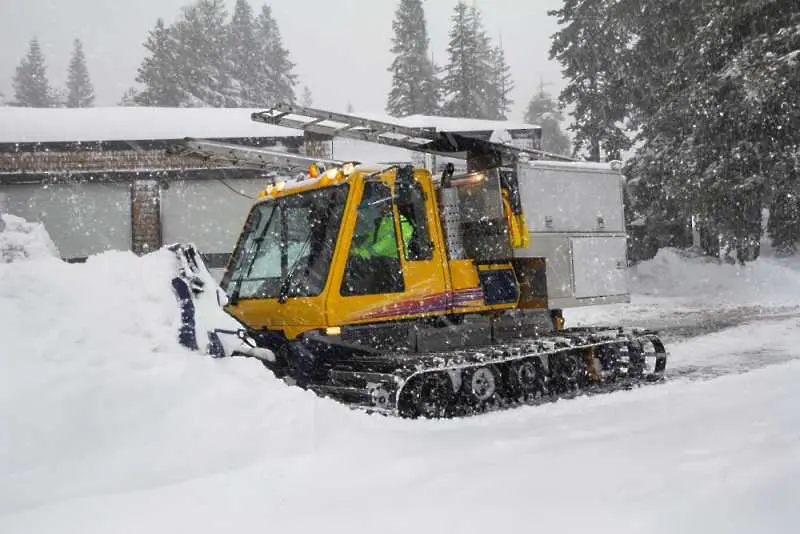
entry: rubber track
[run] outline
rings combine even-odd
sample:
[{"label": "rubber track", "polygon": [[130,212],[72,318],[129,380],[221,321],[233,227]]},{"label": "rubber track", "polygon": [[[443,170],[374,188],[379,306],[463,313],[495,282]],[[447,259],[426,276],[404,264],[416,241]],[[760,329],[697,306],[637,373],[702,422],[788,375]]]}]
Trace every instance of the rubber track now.
[{"label": "rubber track", "polygon": [[[442,375],[457,371],[462,378],[465,373],[488,366],[505,369],[516,363],[546,359],[549,367],[542,370],[551,387],[555,375],[553,366],[566,355],[576,356],[603,347],[637,347],[640,342],[648,342],[654,350],[644,354],[648,360],[648,367],[653,368],[653,372],[632,377],[622,374],[606,380],[591,377],[592,373],[588,366],[579,371],[577,383],[561,385],[561,390],[546,389],[538,396],[516,395],[512,397],[497,395],[490,402],[457,402],[466,398],[462,391],[453,394],[453,405],[445,407],[433,417],[462,417],[527,405],[536,405],[566,398],[607,393],[662,381],[667,357],[663,344],[655,332],[632,329],[585,328],[560,331],[557,335],[546,336],[480,349],[426,355],[424,364],[414,369],[399,369],[394,378],[400,385],[393,397],[393,406],[381,407],[360,405],[355,407],[373,413],[405,417],[427,416],[404,404],[411,388],[422,378],[436,374]],[[500,377],[496,372],[495,378],[508,379],[508,375],[502,372]]]}]

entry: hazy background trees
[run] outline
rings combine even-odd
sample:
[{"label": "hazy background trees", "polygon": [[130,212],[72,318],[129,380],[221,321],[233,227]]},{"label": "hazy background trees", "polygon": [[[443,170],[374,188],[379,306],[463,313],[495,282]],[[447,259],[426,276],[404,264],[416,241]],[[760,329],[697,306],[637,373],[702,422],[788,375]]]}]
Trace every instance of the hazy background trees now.
[{"label": "hazy background trees", "polygon": [[35,36],[30,42],[27,55],[21,61],[12,80],[14,95],[13,100],[8,103],[13,106],[30,107],[92,107],[94,100],[94,92],[81,41],[76,39],[73,44],[73,50],[67,72],[66,86],[64,90],[52,86],[48,78],[46,60],[38,40]]},{"label": "hazy background trees", "polygon": [[69,65],[66,85],[67,89],[65,107],[91,107],[94,102],[94,90],[91,82],[81,41],[76,39],[73,45],[73,52]]},{"label": "hazy background trees", "polygon": [[293,72],[295,65],[289,58],[289,51],[284,47],[279,28],[268,5],[263,5],[256,16],[248,0],[237,0],[231,20],[222,0],[198,0],[184,8],[176,21],[169,27],[159,18],[144,44],[148,53],[139,68],[136,79],[140,86],[128,100],[140,105],[175,107],[264,107],[279,101],[294,102],[297,77]]},{"label": "hazy background trees", "polygon": [[564,119],[563,111],[557,100],[549,93],[545,91],[543,82],[541,82],[538,91],[531,99],[526,110],[525,119],[527,123],[538,125],[542,128],[542,150],[555,154],[569,156],[572,152],[571,139],[560,129]]},{"label": "hazy background trees", "polygon": [[451,20],[446,64],[441,67],[434,64],[428,49],[429,44],[422,0],[401,0],[395,13],[391,51],[394,57],[389,70],[392,74],[392,85],[387,100],[387,112],[395,116],[418,114],[505,120],[513,102],[510,97],[514,84],[510,68],[506,61],[502,46],[493,42],[484,27],[480,11],[474,6],[462,1],[456,3]]},{"label": "hazy background trees", "polygon": [[29,44],[29,51],[18,67],[12,82],[14,91],[14,105],[29,107],[53,107],[55,99],[48,80],[46,64],[38,39],[34,37]]},{"label": "hazy background trees", "polygon": [[392,23],[393,36],[391,52],[394,58],[388,70],[392,76],[392,86],[387,99],[386,111],[393,116],[405,116],[417,114],[430,115],[438,114],[441,96],[440,91],[440,83],[437,77],[437,68],[430,57],[429,42],[422,0],[401,0],[395,13],[395,19]]}]

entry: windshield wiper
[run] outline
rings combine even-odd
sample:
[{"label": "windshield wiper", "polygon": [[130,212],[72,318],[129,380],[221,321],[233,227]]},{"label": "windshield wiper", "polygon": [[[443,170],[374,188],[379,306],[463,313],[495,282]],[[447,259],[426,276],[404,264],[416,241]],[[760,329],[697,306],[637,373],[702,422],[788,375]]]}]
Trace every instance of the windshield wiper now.
[{"label": "windshield wiper", "polygon": [[303,256],[311,240],[311,232],[310,230],[299,252],[297,257],[288,272],[285,279],[282,282],[279,289],[278,298],[278,302],[282,304],[287,301],[292,279]]},{"label": "windshield wiper", "polygon": [[238,301],[242,283],[246,279],[248,279],[251,273],[257,257],[265,240],[266,233],[269,229],[278,207],[274,206],[272,210],[261,234],[252,241],[255,247],[251,246],[251,251],[248,251],[249,261],[247,268],[243,273],[234,280],[234,287],[229,299],[230,305],[235,305]]}]

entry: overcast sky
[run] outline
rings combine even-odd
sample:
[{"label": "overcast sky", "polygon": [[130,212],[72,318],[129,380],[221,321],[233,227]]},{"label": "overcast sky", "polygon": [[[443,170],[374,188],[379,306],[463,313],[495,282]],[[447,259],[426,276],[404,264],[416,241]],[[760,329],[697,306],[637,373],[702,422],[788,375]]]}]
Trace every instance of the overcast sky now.
[{"label": "overcast sky", "polygon": [[[27,52],[30,39],[37,35],[45,53],[50,84],[61,86],[64,82],[73,39],[80,38],[83,42],[90,74],[96,90],[96,105],[116,105],[127,87],[133,86],[136,70],[144,56],[143,41],[159,16],[170,23],[190,0],[0,0],[0,92],[12,97],[11,82],[16,67]],[[391,61],[391,22],[399,0],[268,0],[300,79],[297,94],[301,94],[303,85],[310,86],[315,106],[343,109],[351,102],[356,111],[383,113],[391,76],[386,70]],[[486,28],[495,40],[501,37],[516,85],[513,95],[514,103],[511,119],[521,120],[526,104],[542,79],[555,94],[562,86],[559,64],[547,60],[551,36],[556,30],[555,20],[545,13],[560,6],[561,0],[474,0],[483,15]],[[447,35],[455,0],[424,0],[432,51],[438,64],[446,61]],[[257,12],[263,1],[250,0]],[[231,12],[236,0],[227,0]]]}]

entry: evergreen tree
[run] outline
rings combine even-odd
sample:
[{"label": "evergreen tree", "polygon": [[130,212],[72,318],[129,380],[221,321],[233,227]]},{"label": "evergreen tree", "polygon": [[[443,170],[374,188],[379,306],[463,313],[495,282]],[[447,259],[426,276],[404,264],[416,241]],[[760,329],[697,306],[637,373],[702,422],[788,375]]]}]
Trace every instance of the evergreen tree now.
[{"label": "evergreen tree", "polygon": [[780,175],[774,186],[773,198],[769,206],[769,216],[767,232],[770,237],[774,248],[779,256],[787,256],[794,255],[797,251],[797,243],[800,238],[800,163],[793,166],[786,166],[784,173]]},{"label": "evergreen tree", "polygon": [[[656,80],[633,99],[642,147],[632,162],[634,169],[685,204],[683,210],[700,217],[710,234],[722,236],[722,245],[735,252],[740,262],[756,259],[761,232],[761,208],[773,197],[769,231],[776,245],[783,253],[794,250],[799,222],[794,202],[795,184],[783,177],[797,175],[797,138],[791,125],[800,122],[800,67],[797,56],[800,49],[800,37],[794,29],[800,16],[800,6],[787,0],[748,0],[733,4],[717,0],[702,3],[680,0],[665,8],[657,4],[646,7],[636,29],[641,37],[631,48],[628,64],[633,65],[631,86],[639,87],[651,80]],[[645,173],[656,162],[667,170],[661,178]]]},{"label": "evergreen tree", "polygon": [[395,56],[388,70],[392,73],[392,87],[388,96],[386,110],[390,115],[399,117],[417,114],[434,115],[439,112],[439,83],[436,77],[436,67],[428,56],[429,41],[423,7],[421,0],[401,0],[395,14],[395,19],[392,24],[394,34],[391,51]]},{"label": "evergreen tree", "polygon": [[621,71],[622,63],[620,59],[632,38],[622,10],[625,0],[566,0],[561,9],[549,12],[563,26],[554,36],[550,51],[550,58],[558,60],[563,66],[562,71],[568,82],[560,96],[561,103],[574,106],[572,125],[568,128],[576,133],[574,138],[576,151],[588,147],[588,158],[593,161],[600,161],[602,152],[609,159],[620,159],[622,150],[629,148],[631,143],[621,126],[627,115],[624,77]]},{"label": "evergreen tree", "polygon": [[258,17],[254,20],[252,8],[246,0],[237,1],[232,19],[228,23],[224,0],[196,0],[193,4],[186,6],[175,23],[167,28],[161,19],[150,33],[145,46],[150,53],[140,67],[136,81],[144,85],[143,89],[131,98],[139,105],[233,107],[243,106],[260,107],[280,101],[293,102],[296,76],[293,72],[294,65],[289,59],[289,52],[284,48],[279,30],[268,5],[264,5]]},{"label": "evergreen tree", "polygon": [[278,102],[284,102],[293,103],[296,99],[294,88],[297,83],[297,77],[293,72],[295,65],[289,58],[289,52],[283,45],[282,38],[277,23],[272,16],[271,9],[268,5],[263,5],[256,21],[255,30],[256,40],[259,44],[260,61],[256,74],[256,85],[258,89],[261,106],[271,106]]},{"label": "evergreen tree", "polygon": [[491,61],[492,68],[490,72],[490,81],[488,99],[488,118],[498,120],[507,120],[507,116],[513,101],[510,96],[514,86],[510,68],[506,62],[503,47],[500,45],[490,49],[489,54]]},{"label": "evergreen tree", "polygon": [[176,68],[178,73],[179,85],[186,97],[186,105],[196,107],[232,107],[237,105],[237,95],[230,76],[232,68],[225,47],[227,40],[226,12],[224,0],[198,0],[193,4],[185,7],[181,16],[170,29],[176,42]]},{"label": "evergreen tree", "polygon": [[130,86],[124,93],[121,99],[117,105],[121,107],[134,107],[138,105],[136,101],[137,96],[139,92],[134,88]]},{"label": "evergreen tree", "polygon": [[263,100],[263,96],[259,94],[259,88],[257,84],[259,64],[259,47],[255,37],[255,22],[252,9],[247,0],[237,0],[232,19],[228,27],[228,36],[227,50],[229,55],[231,67],[231,73],[238,92],[237,105],[244,107],[255,107]]},{"label": "evergreen tree", "polygon": [[571,154],[571,142],[569,138],[561,129],[561,123],[563,119],[563,114],[558,104],[551,95],[544,90],[544,84],[540,83],[539,89],[529,103],[525,116],[525,121],[530,124],[539,125],[542,129],[542,150],[556,154],[567,155]]},{"label": "evergreen tree", "polygon": [[448,60],[443,83],[445,96],[443,114],[450,116],[473,118],[487,118],[492,116],[490,101],[492,63],[489,53],[491,49],[481,23],[477,9],[468,7],[465,2],[461,1],[455,7],[452,19],[453,25],[449,33]]},{"label": "evergreen tree", "polygon": [[138,70],[136,81],[144,85],[143,89],[133,96],[133,100],[137,105],[148,106],[179,107],[186,105],[187,96],[181,86],[179,79],[177,52],[177,46],[171,28],[165,27],[163,19],[159,18],[154,29],[150,31],[144,46],[151,54],[144,59]]},{"label": "evergreen tree", "polygon": [[304,86],[302,95],[301,100],[301,105],[305,107],[311,107],[313,104],[313,97],[310,89],[308,86]]},{"label": "evergreen tree", "polygon": [[74,108],[79,107],[92,107],[94,100],[94,91],[86,64],[81,40],[77,39],[74,42],[74,48],[72,57],[70,61],[68,70],[67,87],[66,106]]},{"label": "evergreen tree", "polygon": [[24,107],[50,107],[54,105],[54,100],[47,77],[45,61],[38,41],[35,37],[30,43],[28,54],[21,62],[12,81],[15,94],[15,104]]}]

